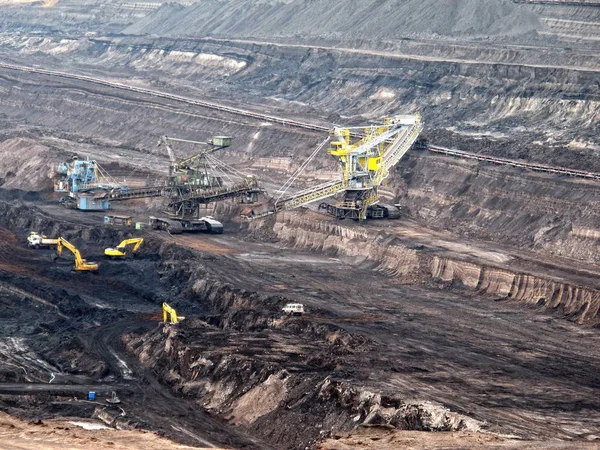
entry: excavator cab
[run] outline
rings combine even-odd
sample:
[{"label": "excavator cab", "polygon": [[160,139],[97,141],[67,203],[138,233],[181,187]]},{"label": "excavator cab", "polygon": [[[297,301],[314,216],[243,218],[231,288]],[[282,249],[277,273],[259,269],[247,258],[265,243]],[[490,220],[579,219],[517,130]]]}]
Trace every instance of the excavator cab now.
[{"label": "excavator cab", "polygon": [[124,258],[127,254],[127,247],[131,245],[135,245],[132,250],[132,255],[135,256],[139,250],[144,240],[143,238],[132,238],[124,240],[115,248],[106,248],[104,252],[106,256],[113,258]]},{"label": "excavator cab", "polygon": [[65,247],[72,252],[75,258],[75,264],[74,271],[98,271],[98,264],[94,262],[89,262],[82,258],[80,253],[78,249],[72,244],[63,238],[59,237],[57,241],[56,255],[56,259],[62,255],[63,247]]}]

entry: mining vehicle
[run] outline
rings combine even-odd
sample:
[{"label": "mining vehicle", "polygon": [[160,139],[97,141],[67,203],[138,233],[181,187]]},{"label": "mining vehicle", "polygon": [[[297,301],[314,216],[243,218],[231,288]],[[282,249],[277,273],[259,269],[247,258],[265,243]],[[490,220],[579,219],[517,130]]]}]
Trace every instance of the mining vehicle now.
[{"label": "mining vehicle", "polygon": [[47,248],[58,244],[58,239],[54,239],[48,238],[44,234],[40,234],[32,231],[27,238],[28,246],[35,249],[42,248]]},{"label": "mining vehicle", "polygon": [[282,311],[288,314],[296,316],[300,316],[304,314],[305,310],[304,309],[304,305],[300,303],[287,303],[282,309]]},{"label": "mining vehicle", "polygon": [[[379,203],[369,206],[366,212],[366,219],[399,219],[401,216],[401,205],[392,205],[380,202]],[[327,202],[322,202],[319,206],[319,210],[323,210],[329,214],[339,219],[343,219],[346,218],[346,210]]]},{"label": "mining vehicle", "polygon": [[[217,151],[231,146],[232,138],[224,136],[217,136],[206,142],[183,139],[166,136],[161,136],[158,145],[164,145],[167,151],[170,160],[169,175],[167,179],[166,185],[170,187],[181,187],[202,188],[206,189],[223,187],[223,178],[213,174],[207,162],[208,155]],[[189,157],[178,161],[169,142],[175,142],[186,143],[194,145],[210,146]]]},{"label": "mining vehicle", "polygon": [[106,256],[113,258],[124,258],[127,254],[126,250],[129,245],[134,245],[132,251],[132,255],[135,256],[139,250],[144,240],[143,238],[133,238],[124,240],[115,248],[106,248],[104,252]]},{"label": "mining vehicle", "polygon": [[107,210],[109,206],[108,200],[104,199],[103,192],[108,189],[117,189],[127,190],[128,188],[120,185],[113,179],[108,174],[95,160],[90,160],[89,158],[81,159],[75,154],[69,162],[63,162],[58,165],[57,173],[61,178],[55,182],[54,191],[57,192],[68,193],[68,196],[61,197],[59,203],[66,207],[86,211],[100,211]]},{"label": "mining vehicle", "polygon": [[162,218],[151,216],[149,218],[149,225],[151,229],[158,230],[163,230],[167,231],[171,234],[180,234],[184,232],[204,232],[212,234],[222,234],[224,229],[222,223],[218,221],[211,216],[206,216],[195,219],[184,219],[176,217]]},{"label": "mining vehicle", "polygon": [[[421,114],[388,117],[384,119],[383,124],[358,127],[335,128],[330,131],[330,136],[319,144],[310,156],[280,189],[281,195],[275,200],[272,208],[253,217],[258,218],[303,206],[316,201],[321,201],[335,196],[337,200],[335,204],[321,203],[320,209],[340,219],[350,218],[361,221],[367,219],[391,219],[400,217],[400,210],[397,206],[384,204],[379,200],[378,188],[389,175],[390,171],[413,145],[419,136],[422,129]],[[329,141],[329,154],[339,160],[340,170],[338,179],[302,190],[285,197],[285,193],[302,172]],[[360,137],[353,142],[352,137]]]},{"label": "mining vehicle", "polygon": [[[203,217],[201,213],[204,205],[235,198],[242,198],[242,202],[256,202],[260,190],[254,177],[248,177],[237,170],[210,156],[216,151],[230,146],[233,138],[225,136],[217,136],[206,142],[195,141],[162,136],[158,145],[165,145],[170,159],[169,174],[164,185],[131,189],[117,185],[107,188],[112,180],[95,161],[74,159],[71,163],[62,163],[59,167],[59,173],[67,176],[57,184],[57,192],[69,191],[69,196],[61,199],[62,205],[81,210],[108,210],[111,202],[142,198],[166,197],[165,218],[151,218],[150,226],[156,229],[166,229],[173,233],[200,231],[212,233],[223,233],[223,224],[209,216]],[[177,161],[169,142],[179,142],[205,146],[210,146],[189,157]],[[232,182],[228,185],[224,184],[224,177]],[[111,222],[110,215],[104,222]]]},{"label": "mining vehicle", "polygon": [[98,271],[98,264],[94,262],[89,262],[82,258],[80,253],[78,249],[72,244],[63,238],[59,237],[57,241],[56,255],[54,259],[58,258],[62,255],[63,247],[65,247],[72,252],[75,258],[75,264],[74,271]]},{"label": "mining vehicle", "polygon": [[179,323],[179,319],[176,312],[174,308],[170,307],[167,303],[163,302],[162,304],[163,314],[163,322],[167,323],[167,319],[169,319],[168,323],[173,324]]},{"label": "mining vehicle", "polygon": [[104,223],[108,225],[119,225],[129,227],[133,226],[133,221],[131,216],[117,215],[105,215],[104,218]]}]

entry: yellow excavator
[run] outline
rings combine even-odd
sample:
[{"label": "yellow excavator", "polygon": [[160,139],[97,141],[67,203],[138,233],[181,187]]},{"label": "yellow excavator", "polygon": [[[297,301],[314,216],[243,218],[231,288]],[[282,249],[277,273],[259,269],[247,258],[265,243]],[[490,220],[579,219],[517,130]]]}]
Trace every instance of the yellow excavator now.
[{"label": "yellow excavator", "polygon": [[124,257],[127,255],[126,248],[130,245],[134,245],[131,253],[135,256],[139,250],[144,240],[143,238],[133,238],[124,240],[115,248],[106,248],[104,254],[109,257],[116,258]]},{"label": "yellow excavator", "polygon": [[74,271],[98,271],[98,264],[94,262],[88,262],[82,258],[80,253],[78,249],[72,244],[60,236],[57,241],[56,258],[60,257],[62,255],[63,247],[67,248],[68,250],[72,252],[75,258],[75,264]]},{"label": "yellow excavator", "polygon": [[170,319],[169,323],[174,324],[178,323],[179,319],[175,310],[166,303],[164,301],[162,305],[163,311],[163,322],[167,323],[167,319],[169,318]]}]

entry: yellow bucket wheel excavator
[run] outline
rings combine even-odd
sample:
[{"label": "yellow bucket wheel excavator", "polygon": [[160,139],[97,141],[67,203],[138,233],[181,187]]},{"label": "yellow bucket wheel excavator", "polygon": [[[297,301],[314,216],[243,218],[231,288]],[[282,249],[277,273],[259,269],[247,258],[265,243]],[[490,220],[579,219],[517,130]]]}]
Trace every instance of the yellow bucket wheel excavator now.
[{"label": "yellow bucket wheel excavator", "polygon": [[123,240],[116,248],[106,248],[104,252],[106,256],[113,258],[121,258],[126,257],[127,253],[127,246],[134,245],[132,252],[133,256],[135,256],[139,250],[144,240],[143,238],[132,238]]},{"label": "yellow bucket wheel excavator", "polygon": [[56,255],[55,259],[63,255],[62,254],[63,248],[67,248],[68,250],[72,252],[75,258],[75,264],[74,271],[98,271],[98,264],[94,262],[89,262],[82,258],[80,253],[78,249],[72,244],[60,236],[57,240]]}]

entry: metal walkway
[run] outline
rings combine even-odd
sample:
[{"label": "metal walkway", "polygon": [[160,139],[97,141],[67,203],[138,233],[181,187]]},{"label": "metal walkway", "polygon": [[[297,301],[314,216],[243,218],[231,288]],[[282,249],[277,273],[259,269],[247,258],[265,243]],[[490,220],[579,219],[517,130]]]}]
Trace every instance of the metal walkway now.
[{"label": "metal walkway", "polygon": [[298,192],[284,199],[279,201],[275,204],[274,208],[253,217],[254,218],[259,218],[274,214],[281,211],[295,208],[311,202],[324,199],[343,191],[346,187],[343,180],[337,180],[312,187]]}]

